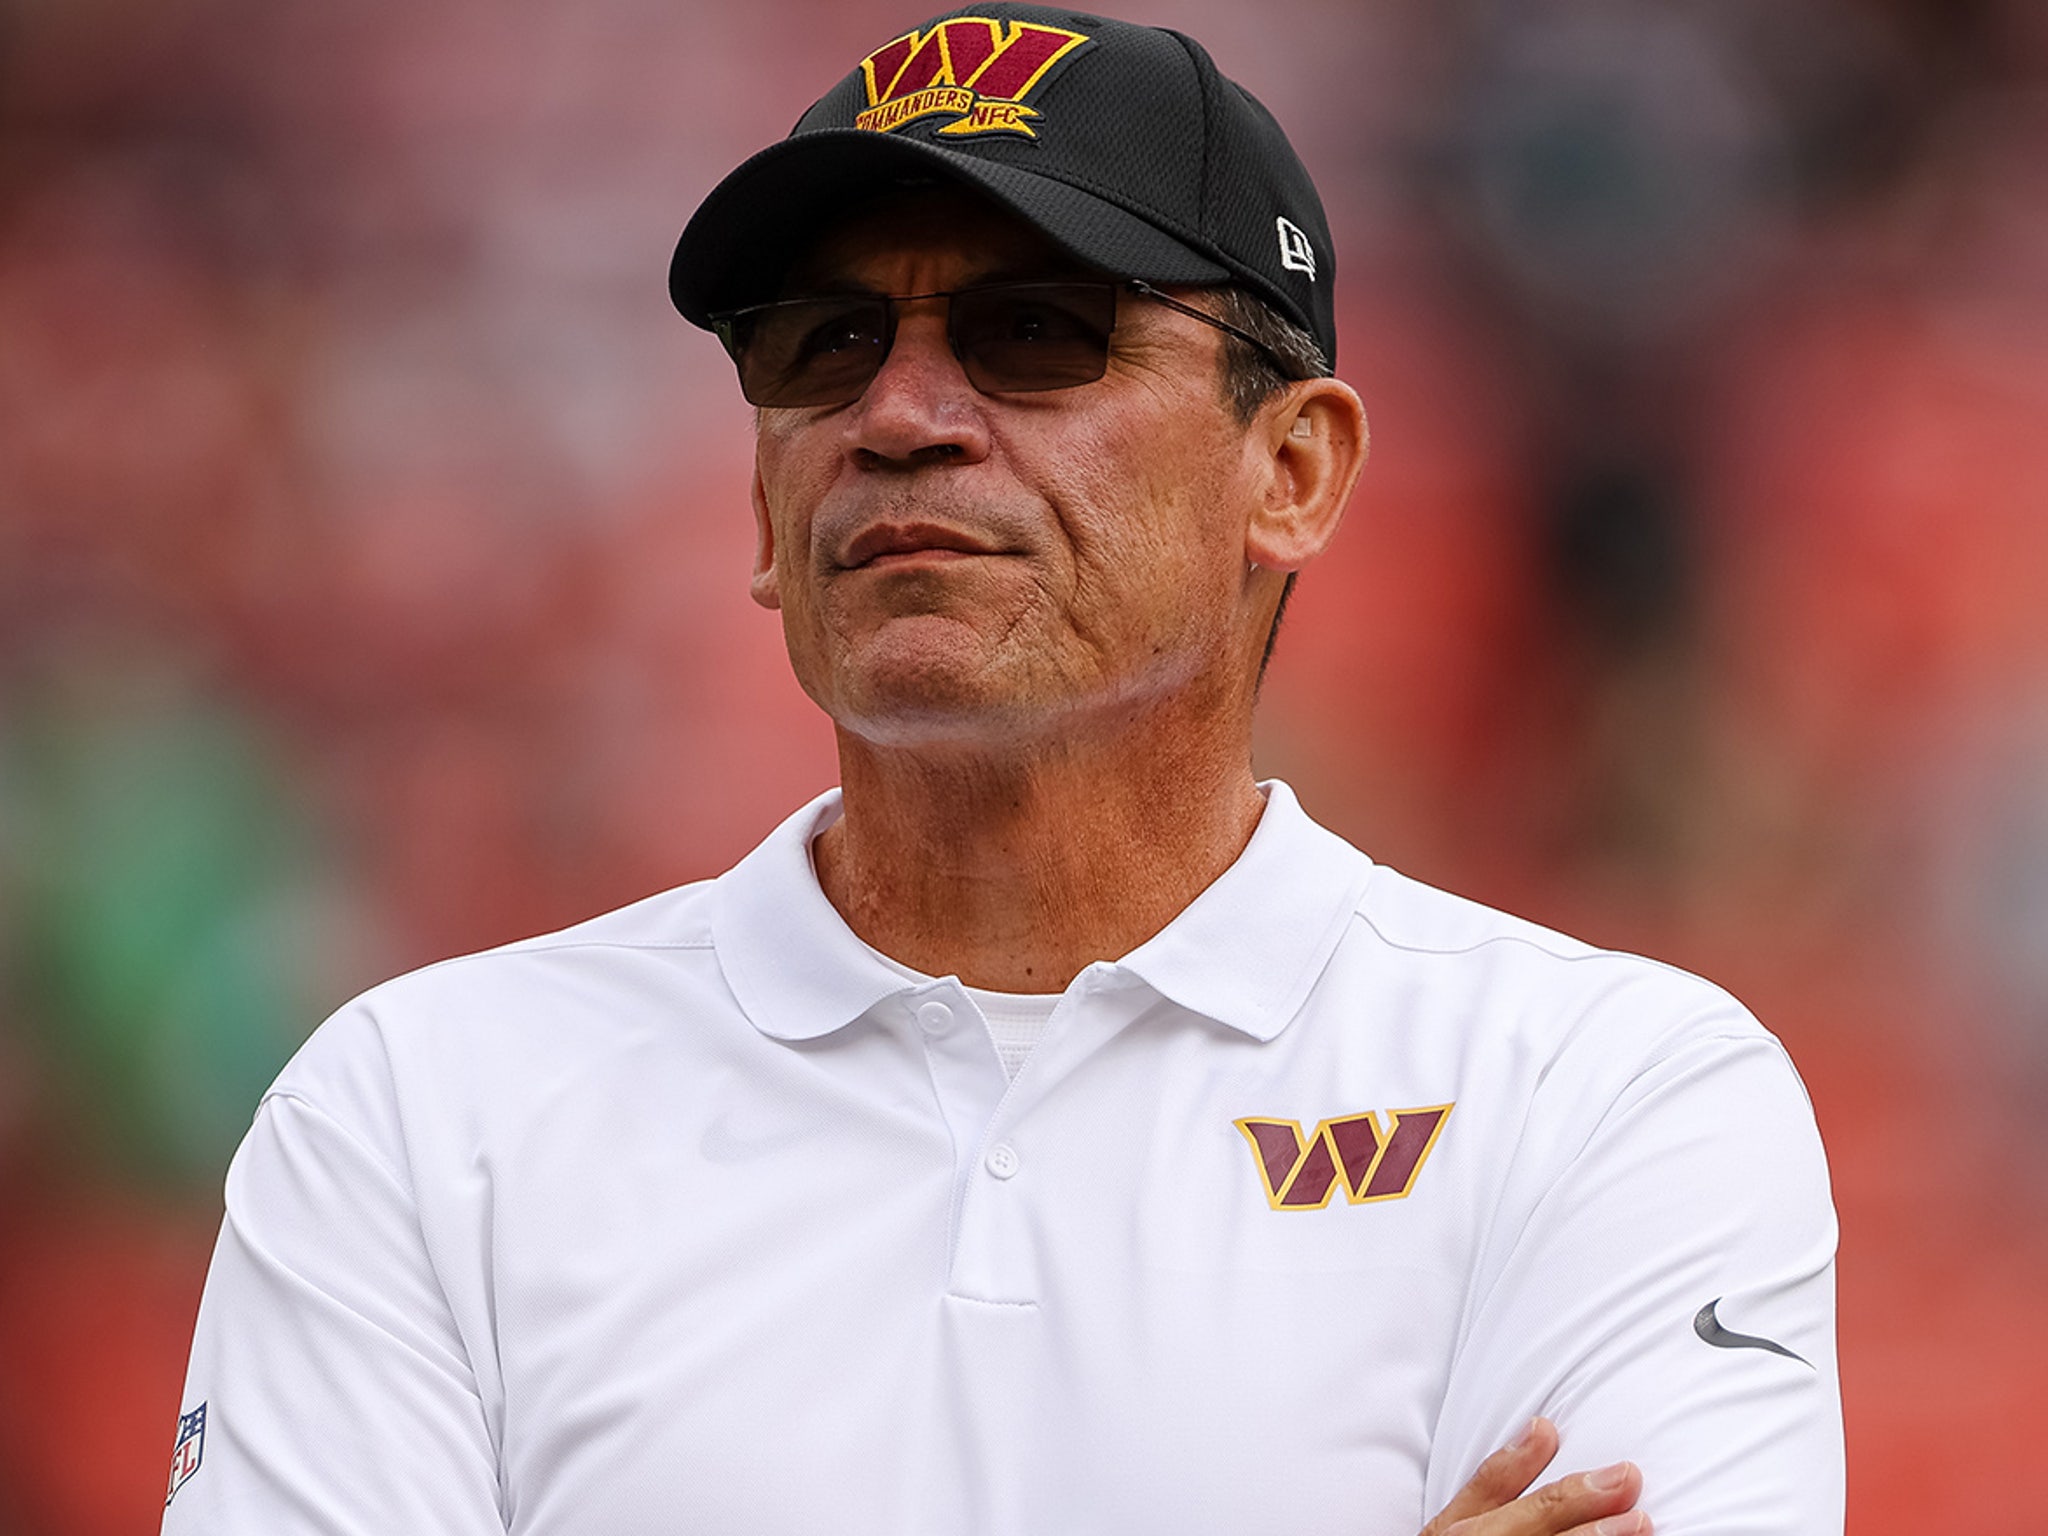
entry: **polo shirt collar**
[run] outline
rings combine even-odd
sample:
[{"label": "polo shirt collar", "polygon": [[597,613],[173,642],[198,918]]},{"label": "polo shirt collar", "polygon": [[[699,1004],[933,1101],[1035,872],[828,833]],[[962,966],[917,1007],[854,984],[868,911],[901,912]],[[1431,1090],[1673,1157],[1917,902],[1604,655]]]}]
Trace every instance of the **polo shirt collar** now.
[{"label": "polo shirt collar", "polygon": [[712,940],[722,972],[741,1007],[762,1032],[780,1040],[813,1040],[845,1026],[885,999],[917,986],[880,959],[847,925],[822,892],[810,856],[811,841],[840,817],[842,795],[835,788],[802,807],[717,881]]},{"label": "polo shirt collar", "polygon": [[[1268,806],[1241,856],[1160,933],[1104,969],[1135,979],[1172,1002],[1260,1040],[1272,1039],[1293,1018],[1334,952],[1372,874],[1366,856],[1307,817],[1284,781],[1262,783]],[[885,1000],[923,986],[887,965],[849,929],[820,889],[810,857],[811,840],[840,815],[840,793],[834,789],[803,807],[717,882],[712,936],[721,968],[740,1006],[765,1035],[791,1041],[819,1038],[847,1025]]]},{"label": "polo shirt collar", "polygon": [[1364,854],[1308,817],[1285,782],[1271,779],[1261,785],[1268,803],[1254,834],[1236,861],[1158,934],[1125,956],[1117,965],[1177,1004],[1261,1040],[1271,1040],[1294,1018],[1329,961],[1357,909],[1374,867]]}]

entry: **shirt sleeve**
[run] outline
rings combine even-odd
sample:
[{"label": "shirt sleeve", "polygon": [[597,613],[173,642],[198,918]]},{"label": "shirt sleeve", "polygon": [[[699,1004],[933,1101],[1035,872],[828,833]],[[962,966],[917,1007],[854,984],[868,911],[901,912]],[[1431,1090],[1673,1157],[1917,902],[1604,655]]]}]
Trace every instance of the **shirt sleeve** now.
[{"label": "shirt sleeve", "polygon": [[1842,1531],[1844,1465],[1834,1337],[1835,1222],[1822,1148],[1806,1094],[1777,1041],[1753,1024],[1683,1042],[1610,1090],[1569,1099],[1562,1113],[1538,1113],[1498,1211],[1497,1259],[1470,1301],[1426,1480],[1429,1509],[1441,1508],[1489,1451],[1512,1440],[1533,1413],[1546,1413],[1560,1426],[1562,1448],[1546,1478],[1627,1459],[1644,1469],[1644,1507],[1660,1536],[1825,1536]]},{"label": "shirt sleeve", "polygon": [[189,1367],[181,1435],[202,1403],[203,1440],[196,1451],[181,1444],[162,1529],[166,1536],[389,1536],[399,1532],[433,1532],[437,1536],[504,1536],[494,1449],[469,1359],[432,1265],[406,1177],[336,1119],[300,1097],[273,1091],[228,1172],[225,1218],[209,1271]]}]

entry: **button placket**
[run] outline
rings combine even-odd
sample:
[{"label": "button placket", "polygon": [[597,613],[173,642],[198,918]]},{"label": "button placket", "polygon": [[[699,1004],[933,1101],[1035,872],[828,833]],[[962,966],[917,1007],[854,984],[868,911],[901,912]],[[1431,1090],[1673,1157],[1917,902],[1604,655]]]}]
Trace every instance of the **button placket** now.
[{"label": "button placket", "polygon": [[1146,1007],[1152,994],[1126,985],[1113,966],[1103,964],[1082,973],[1051,1030],[1013,1084],[1007,1079],[979,1011],[949,981],[909,999],[911,1015],[922,1033],[934,1083],[953,1142],[955,1162],[948,1289],[966,1299],[1009,1303],[1035,1301],[1041,1285],[1033,1249],[1031,1210],[1038,1191],[1023,1166],[1033,1143],[1026,1127],[1044,1124],[1039,1107],[1076,1070]]},{"label": "button placket", "polygon": [[1022,1167],[1015,1146],[1001,1136],[1009,1118],[1007,1102],[1011,1087],[986,1027],[972,1002],[948,980],[904,1000],[922,1041],[936,1097],[953,1145],[953,1175],[948,1237],[950,1291],[976,1300],[1028,1301],[1032,1287],[1020,1269],[1021,1215],[1002,1183]]}]

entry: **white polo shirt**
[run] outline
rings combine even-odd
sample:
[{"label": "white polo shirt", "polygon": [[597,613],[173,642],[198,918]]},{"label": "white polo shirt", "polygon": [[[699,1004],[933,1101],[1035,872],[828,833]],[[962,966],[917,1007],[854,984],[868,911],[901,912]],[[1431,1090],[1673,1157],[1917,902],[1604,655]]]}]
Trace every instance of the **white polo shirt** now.
[{"label": "white polo shirt", "polygon": [[1279,783],[1245,854],[1157,938],[1077,977],[1013,1082],[961,985],[906,977],[866,949],[819,892],[807,846],[838,812],[835,794],[804,808],[735,869],[560,933],[431,967],[376,988],[329,1019],[276,1081],[228,1175],[226,1218],[199,1319],[164,1530],[179,1536],[1146,1536],[1408,1536],[1539,1410],[1563,1427],[1559,1470],[1636,1459],[1660,1536],[1839,1531],[1843,1477],[1832,1321],[1833,1213],[1810,1107],[1778,1043],[1720,990],[1669,967],[1584,946],[1382,869],[1307,818]]}]

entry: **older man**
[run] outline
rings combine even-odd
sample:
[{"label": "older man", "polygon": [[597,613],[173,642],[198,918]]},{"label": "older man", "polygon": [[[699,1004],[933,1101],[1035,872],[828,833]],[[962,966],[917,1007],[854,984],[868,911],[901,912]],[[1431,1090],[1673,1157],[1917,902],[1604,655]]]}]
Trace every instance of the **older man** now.
[{"label": "older man", "polygon": [[[706,200],[678,245],[670,285],[683,314],[718,331],[758,409],[754,596],[780,613],[796,676],[837,726],[843,787],[800,811],[734,870],[567,931],[399,978],[330,1019],[280,1078],[237,1160],[194,1357],[165,1529],[176,1532],[860,1533],[959,1536],[1230,1532],[1432,1533],[1817,1533],[1840,1528],[1841,1450],[1832,1350],[1832,1218],[1812,1115],[1778,1044],[1721,992],[1676,970],[1586,946],[1429,889],[1365,858],[1251,771],[1252,706],[1289,581],[1329,543],[1367,447],[1358,397],[1330,376],[1332,252],[1315,190],[1271,117],[1185,37],[1060,10],[991,4],[926,24],[887,44]],[[1562,1435],[1574,1476],[1518,1500]]]}]

